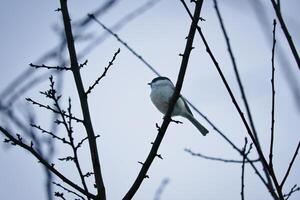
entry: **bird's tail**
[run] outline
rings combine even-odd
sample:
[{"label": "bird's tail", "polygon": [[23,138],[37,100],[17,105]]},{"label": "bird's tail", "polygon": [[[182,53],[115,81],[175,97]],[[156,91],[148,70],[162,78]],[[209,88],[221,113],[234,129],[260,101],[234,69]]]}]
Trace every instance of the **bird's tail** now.
[{"label": "bird's tail", "polygon": [[188,114],[184,116],[200,131],[203,136],[205,136],[209,131],[201,124],[200,124],[192,115]]}]

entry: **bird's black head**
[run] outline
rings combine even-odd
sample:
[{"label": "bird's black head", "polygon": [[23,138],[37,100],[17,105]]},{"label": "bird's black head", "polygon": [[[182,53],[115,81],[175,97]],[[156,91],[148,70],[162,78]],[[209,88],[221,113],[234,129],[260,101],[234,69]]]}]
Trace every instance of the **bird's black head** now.
[{"label": "bird's black head", "polygon": [[169,78],[161,76],[155,78],[151,81],[152,82],[147,84],[151,86],[153,83],[154,83],[161,80],[167,80],[171,82],[171,80]]}]

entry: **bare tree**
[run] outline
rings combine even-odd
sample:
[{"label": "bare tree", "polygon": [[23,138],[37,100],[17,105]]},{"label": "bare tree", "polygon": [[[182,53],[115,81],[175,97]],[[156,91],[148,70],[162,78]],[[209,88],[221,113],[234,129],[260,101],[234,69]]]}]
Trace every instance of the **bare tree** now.
[{"label": "bare tree", "polygon": [[[20,82],[13,81],[1,94],[0,110],[6,118],[0,126],[0,131],[4,137],[4,143],[19,147],[28,152],[37,159],[43,166],[47,177],[46,188],[49,200],[53,199],[53,185],[61,190],[54,192],[54,196],[61,199],[68,199],[67,194],[76,199],[101,200],[107,199],[107,191],[102,168],[101,157],[104,152],[100,151],[97,139],[101,136],[96,134],[92,121],[88,99],[91,93],[95,92],[96,88],[106,76],[117,60],[121,51],[119,47],[113,54],[102,72],[90,86],[85,86],[81,72],[88,64],[88,59],[80,64],[80,60],[93,48],[108,36],[112,36],[123,46],[155,74],[160,76],[160,72],[122,38],[115,31],[154,5],[157,1],[149,1],[110,28],[100,21],[99,16],[114,6],[118,0],[108,1],[94,12],[78,22],[72,23],[68,8],[67,0],[60,0],[60,6],[56,11],[62,14],[63,30],[60,34],[62,39],[58,47],[41,57],[36,63],[43,63],[49,58],[56,58],[60,64],[56,66],[30,63],[30,68],[22,73],[17,79],[28,82],[21,87]],[[156,124],[157,135],[144,162],[138,161],[142,166],[131,186],[123,196],[125,200],[133,198],[146,178],[150,178],[148,172],[156,157],[162,159],[162,155],[158,152],[169,126],[171,122],[177,122],[170,117],[181,92],[191,54],[195,44],[194,39],[198,34],[229,96],[246,132],[245,144],[236,144],[187,98],[183,97],[191,107],[196,112],[206,121],[219,136],[240,155],[241,159],[235,159],[204,155],[203,153],[196,153],[188,147],[184,150],[191,155],[213,161],[241,164],[241,200],[248,199],[245,190],[247,183],[245,171],[248,165],[252,168],[273,199],[278,200],[287,200],[300,189],[296,184],[288,190],[284,187],[296,160],[300,145],[300,140],[281,178],[275,170],[274,155],[274,142],[276,142],[275,119],[276,103],[276,72],[275,54],[276,48],[276,20],[273,21],[272,48],[270,52],[271,61],[270,65],[271,77],[271,120],[270,143],[260,141],[260,135],[255,126],[255,119],[250,107],[250,103],[246,94],[230,40],[230,35],[225,26],[217,0],[213,1],[215,10],[225,41],[245,111],[240,104],[214,53],[205,36],[200,21],[205,21],[201,14],[203,0],[190,1],[194,7],[194,13],[191,12],[189,6],[184,0],[180,0],[182,7],[187,14],[190,24],[183,53],[179,54],[181,62],[173,95],[169,103],[169,107],[161,125]],[[30,119],[25,123],[20,119],[13,107],[14,103],[21,97],[24,92],[40,82],[44,81],[45,77],[49,77],[49,89],[39,93],[51,102],[44,104],[32,98],[26,98],[28,103],[52,114],[52,126],[50,131],[38,124],[35,114],[29,109],[21,113]],[[62,100],[63,92],[61,88],[63,73],[72,73],[82,118],[73,113],[72,97],[68,97],[68,106],[64,109]],[[74,163],[79,178],[77,182],[68,177],[64,172],[57,168],[54,162],[54,140],[60,143],[71,153],[57,160]],[[74,43],[84,37],[81,34],[88,25],[94,23],[106,31],[93,41],[80,53],[76,48]],[[280,9],[280,1],[271,0],[274,10],[287,40],[293,56],[299,68],[299,56],[288,28],[285,22]],[[92,167],[90,171],[83,169],[79,151],[85,143],[88,143],[89,160]],[[162,191],[170,179],[165,179],[154,198],[159,199]],[[47,70],[47,72],[35,78],[30,77],[38,70]],[[84,131],[84,137],[75,134],[79,125]],[[68,59],[62,59],[62,53],[67,49]],[[93,177],[93,188],[87,181],[87,177]],[[61,126],[66,133],[62,136],[57,131]],[[37,132],[42,132],[43,136],[37,138]],[[53,175],[61,181],[59,182],[53,181]],[[250,158],[250,153],[255,154],[255,159]],[[11,92],[17,87],[21,88],[16,92]],[[262,169],[257,168],[257,162],[261,165]],[[46,144],[47,150],[42,147]],[[60,49],[59,54],[56,49]],[[268,152],[263,151],[268,148]]]}]

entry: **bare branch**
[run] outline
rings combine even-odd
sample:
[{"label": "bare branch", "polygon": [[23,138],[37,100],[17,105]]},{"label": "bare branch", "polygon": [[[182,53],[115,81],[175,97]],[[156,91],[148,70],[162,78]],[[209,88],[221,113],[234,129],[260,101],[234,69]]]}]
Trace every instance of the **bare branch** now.
[{"label": "bare branch", "polygon": [[[131,52],[137,58],[144,63],[146,67],[147,67],[155,74],[159,76],[160,76],[160,73],[148,62],[135,50],[131,47],[112,30],[115,28],[110,29],[102,23],[92,15],[88,15],[93,19],[103,28],[110,34],[113,36]],[[224,139],[237,151],[241,154],[241,150],[218,128],[216,126],[210,119],[206,116],[193,104],[187,99],[183,97],[187,103],[191,106],[191,108],[206,120],[220,136]],[[253,168],[255,172],[267,188],[268,188],[268,186],[266,182],[254,164],[250,162],[251,167]],[[157,123],[156,126],[158,129],[160,128]],[[248,161],[249,161],[248,157],[247,160]]]},{"label": "bare branch", "polygon": [[88,193],[83,189],[71,181],[62,174],[57,170],[55,169],[53,164],[49,164],[38,152],[34,149],[32,143],[30,146],[12,136],[12,134],[7,131],[7,130],[0,126],[0,131],[15,145],[17,145],[28,151],[35,157],[39,160],[40,164],[41,163],[64,182],[83,194],[93,199],[97,199],[95,198],[97,197],[90,193]]},{"label": "bare branch", "polygon": [[88,90],[86,91],[86,95],[87,94],[91,93],[92,89],[96,86],[103,77],[105,77],[106,74],[109,69],[113,64],[114,61],[116,57],[120,52],[120,47],[114,54],[113,58],[112,59],[109,63],[107,67],[105,67],[104,71],[101,76],[97,78],[97,79],[92,86],[90,86]]},{"label": "bare branch", "polygon": [[[239,73],[237,66],[232,49],[230,42],[229,37],[225,28],[225,26],[216,0],[214,0],[214,5],[217,15],[226,43],[227,47],[230,57],[233,67],[236,78],[238,83],[239,89],[240,90],[243,102],[246,109],[246,113],[250,123],[251,128],[253,132],[253,136],[255,137],[257,143],[257,147],[261,149],[261,147],[257,133],[254,123],[250,108],[242,82]],[[274,189],[272,182],[265,165],[262,162],[263,169],[265,173],[267,179],[268,185],[267,184],[269,191],[271,191],[275,190]],[[272,196],[276,197],[276,194],[272,192],[271,192]]]},{"label": "bare branch", "polygon": [[[42,68],[49,69],[53,69],[59,71],[71,71],[72,69],[71,67],[67,67],[55,66],[49,66],[42,64],[43,65],[38,65],[31,63],[30,62],[29,66],[36,69]],[[79,67],[80,69],[84,67],[86,65],[87,65],[88,60],[85,60],[85,62],[79,65]]]},{"label": "bare branch", "polygon": [[[226,159],[217,157],[213,157],[204,155],[200,153],[196,153],[191,150],[186,148],[186,149],[183,150],[185,151],[191,155],[194,156],[203,158],[209,160],[218,161],[228,163],[244,163],[242,162],[249,163],[258,162],[259,160],[260,159],[248,160],[245,158],[245,161],[241,160]],[[242,152],[243,154],[243,151]]]},{"label": "bare branch", "polygon": [[298,191],[300,191],[300,187],[299,186],[298,188],[296,183],[291,189],[289,192],[290,193],[284,194],[285,200],[288,200],[292,194]]},{"label": "bare branch", "polygon": [[70,146],[70,142],[68,141],[64,138],[59,137],[55,135],[55,134],[50,131],[48,131],[44,129],[40,126],[33,124],[31,124],[31,126],[39,130],[43,133],[45,133],[51,136],[52,138],[57,139],[61,141],[66,144],[69,144]]},{"label": "bare branch", "polygon": [[72,69],[69,67],[52,66],[48,66],[43,64],[41,65],[36,65],[32,63],[30,63],[29,66],[36,69],[43,68],[48,69],[52,69],[60,71],[68,71]]},{"label": "bare branch", "polygon": [[248,141],[246,137],[245,138],[245,144],[242,151],[243,151],[242,158],[243,156],[242,163],[242,168],[241,183],[241,199],[243,200],[245,199],[244,194],[244,189],[245,171],[245,167],[246,159],[250,152],[252,148],[252,142],[249,146],[248,151],[247,148]]},{"label": "bare branch", "polygon": [[[61,113],[57,110],[56,110],[48,105],[46,105],[39,103],[35,101],[30,98],[26,98],[26,100],[34,105],[36,105],[42,108],[48,109],[49,110],[55,113],[59,114]],[[76,121],[79,122],[83,123],[83,120],[80,119],[73,116],[70,116],[65,113],[63,113],[65,117],[70,118],[71,118]]]},{"label": "bare branch", "polygon": [[77,196],[83,200],[84,200],[84,197],[73,191],[69,189],[68,189],[60,184],[55,182],[52,182],[53,184],[61,188],[69,193],[73,194]]},{"label": "bare branch", "polygon": [[125,42],[115,33],[101,22],[92,14],[88,14],[88,16],[101,26],[102,26],[103,30],[104,29],[108,32],[113,36],[122,44],[132,53],[142,61],[152,72],[159,76],[160,76],[160,74],[139,54],[134,50]]},{"label": "bare branch", "polygon": [[[171,114],[174,108],[176,102],[180,95],[180,91],[182,87],[183,82],[185,73],[188,63],[196,30],[198,20],[193,20],[191,24],[186,44],[183,58],[182,59],[181,65],[174,93],[170,101],[168,110],[164,118],[164,120],[159,131],[146,160],[143,164],[141,169],[135,181],[127,193],[122,200],[128,200],[132,198],[140,186],[142,182],[147,175],[147,172],[157,154],[158,149],[161,143],[171,120]],[[202,5],[203,1],[197,1],[195,7],[194,18],[199,20]]]},{"label": "bare branch", "polygon": [[243,152],[242,165],[241,180],[241,200],[242,200],[246,199],[244,197],[244,179],[245,163],[246,154],[247,142],[248,144],[247,138],[245,138],[245,142],[242,152]]},{"label": "bare branch", "polygon": [[[276,190],[278,194],[280,199],[283,200],[283,196],[282,191],[279,185],[277,178],[273,169],[268,166],[268,162],[267,162],[259,145],[256,139],[251,130],[249,125],[246,120],[244,114],[241,109],[237,102],[229,85],[219,65],[210,48],[200,27],[198,26],[197,25],[197,30],[206,48],[206,50],[213,62],[225,86],[227,91],[231,98],[232,102],[234,105],[239,114],[242,121],[247,131],[247,133],[250,137],[256,149],[263,164],[265,169],[267,169],[268,173],[271,176],[276,188]],[[181,1],[183,4],[187,12],[192,20],[193,21],[194,19],[192,15],[184,1]]]},{"label": "bare branch", "polygon": [[272,64],[272,76],[271,80],[272,90],[272,103],[271,120],[271,140],[270,145],[269,160],[269,164],[273,169],[273,160],[272,162],[273,156],[273,151],[274,133],[274,125],[275,121],[274,117],[275,105],[275,92],[274,75],[275,69],[274,60],[275,48],[276,40],[275,36],[276,26],[276,21],[274,18],[273,25],[273,39],[272,56],[271,60]]},{"label": "bare branch", "polygon": [[291,169],[293,165],[299,151],[300,145],[300,141],[299,141],[295,151],[292,158],[291,162],[289,164],[288,168],[282,181],[280,185],[281,189],[283,187],[285,182],[289,175]]},{"label": "bare branch", "polygon": [[295,60],[297,64],[299,69],[300,69],[300,58],[299,56],[296,48],[293,41],[288,29],[283,19],[280,8],[280,3],[277,4],[275,1],[276,0],[271,0],[271,2],[272,4],[278,19],[282,29],[284,33],[289,45]]},{"label": "bare branch", "polygon": [[98,152],[95,136],[93,128],[89,111],[89,108],[87,100],[87,96],[85,92],[80,73],[78,63],[77,56],[74,43],[74,38],[72,33],[72,29],[70,21],[70,18],[67,6],[67,0],[60,0],[65,31],[69,53],[70,63],[71,61],[71,66],[75,81],[78,94],[80,99],[81,107],[84,119],[84,124],[88,137],[91,157],[93,168],[95,175],[95,180],[97,187],[97,198],[105,200],[106,198],[105,188],[102,176],[99,157]]},{"label": "bare branch", "polygon": [[166,179],[163,179],[159,187],[156,191],[155,193],[154,200],[160,200],[161,198],[161,196],[167,185],[169,184],[170,180],[169,178],[164,178]]},{"label": "bare branch", "polygon": [[53,194],[57,197],[61,198],[62,200],[66,200],[65,196],[64,198],[64,193],[56,192]]}]

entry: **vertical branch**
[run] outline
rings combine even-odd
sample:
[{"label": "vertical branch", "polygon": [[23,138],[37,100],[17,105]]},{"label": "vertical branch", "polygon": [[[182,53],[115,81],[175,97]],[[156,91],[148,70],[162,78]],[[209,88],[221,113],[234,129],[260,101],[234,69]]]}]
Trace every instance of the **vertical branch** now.
[{"label": "vertical branch", "polygon": [[[244,175],[245,171],[245,163],[246,159],[250,152],[252,148],[252,142],[249,146],[249,149],[246,151],[247,146],[248,142],[247,138],[245,136],[245,144],[243,149],[243,153],[242,157],[243,155],[242,169],[241,184],[241,199],[243,200],[245,199],[244,194],[244,181],[245,173]],[[278,199],[277,197],[276,199]]]},{"label": "vertical branch", "polygon": [[254,124],[253,119],[251,114],[250,109],[248,102],[241,79],[239,73],[235,59],[233,53],[228,35],[222,18],[218,7],[217,0],[214,0],[214,5],[217,15],[223,34],[224,35],[227,47],[232,63],[235,74],[242,97],[242,99],[246,109],[247,116],[249,119],[251,128],[253,132],[253,134],[257,141],[258,143],[258,138],[256,130]]},{"label": "vertical branch", "polygon": [[246,137],[245,139],[245,143],[244,146],[242,150],[242,155],[243,159],[242,160],[242,166],[241,181],[241,200],[244,200],[244,175],[245,169],[246,153],[246,149],[248,141]]},{"label": "vertical branch", "polygon": [[134,195],[140,186],[144,178],[148,177],[147,173],[154,159],[158,155],[157,152],[159,147],[162,141],[171,120],[171,114],[178,99],[180,95],[180,90],[181,90],[185,74],[189,59],[190,53],[193,47],[192,46],[196,30],[197,25],[200,15],[201,8],[204,0],[197,1],[193,1],[196,3],[194,14],[194,19],[191,24],[182,60],[180,70],[178,76],[176,85],[174,93],[170,101],[168,110],[165,116],[162,124],[159,128],[159,131],[145,162],[141,163],[142,167],[135,181],[127,193],[122,200],[131,200]]},{"label": "vertical branch", "polygon": [[[68,133],[68,135],[74,156],[74,162],[76,166],[78,172],[83,186],[87,193],[89,192],[84,177],[79,161],[77,149],[78,150],[75,145],[74,143],[73,132],[73,128],[71,122],[72,122],[72,118],[69,118],[67,123],[64,115],[61,115],[63,122]],[[69,102],[68,113],[71,117],[72,116],[71,107],[71,98],[69,98]],[[89,199],[91,198],[87,197],[88,200],[91,200]],[[58,106],[58,103],[57,104]]]},{"label": "vertical branch", "polygon": [[95,180],[97,187],[97,195],[98,199],[106,199],[105,189],[101,172],[100,163],[97,147],[96,140],[89,112],[89,108],[87,100],[87,96],[85,92],[80,73],[77,58],[72,31],[67,5],[67,0],[60,0],[61,8],[67,41],[71,66],[75,81],[78,94],[80,98],[81,107],[84,120],[84,124],[88,137],[89,144],[93,169],[95,176]]},{"label": "vertical branch", "polygon": [[[264,166],[265,167],[272,178],[273,181],[277,192],[280,199],[283,200],[284,198],[276,176],[274,170],[268,166],[268,162],[267,162],[265,157],[255,138],[247,121],[239,105],[236,100],[232,91],[220,67],[209,46],[201,29],[198,25],[197,30],[200,35],[203,42],[206,48],[206,50],[213,62],[219,75],[223,82],[227,91],[228,92],[235,107],[247,131],[247,133],[251,139]],[[188,7],[187,6],[184,1],[181,1],[183,4],[191,19],[194,20],[194,19],[190,12]]]},{"label": "vertical branch", "polygon": [[[228,35],[218,6],[217,1],[218,0],[214,0],[214,5],[217,15],[223,34],[224,35],[227,47],[232,63],[235,75],[238,83],[239,89],[240,90],[243,102],[246,109],[246,113],[249,120],[252,131],[257,143],[257,147],[261,149],[261,147],[257,133],[255,127],[252,115],[250,109],[248,101],[244,89],[239,73],[235,59],[233,53]],[[265,166],[262,163],[263,169],[263,170],[267,179],[267,186],[270,192],[274,190],[271,179]],[[272,197],[276,197],[276,194],[274,192],[271,192]]]},{"label": "vertical branch", "polygon": [[295,60],[297,64],[299,69],[300,69],[300,59],[298,53],[291,36],[285,23],[282,16],[280,8],[280,2],[276,3],[275,0],[271,0],[271,2],[275,11],[276,15],[278,19],[282,29],[284,33],[289,45]]},{"label": "vertical branch", "polygon": [[270,145],[269,160],[269,164],[272,169],[273,167],[273,160],[272,162],[273,156],[273,150],[274,132],[274,124],[275,120],[274,119],[275,101],[275,93],[274,76],[275,69],[274,62],[275,47],[276,41],[275,35],[276,27],[276,21],[274,18],[273,25],[273,38],[272,55],[271,61],[272,63],[272,76],[271,80],[272,88],[272,103],[271,120],[271,140]]}]

